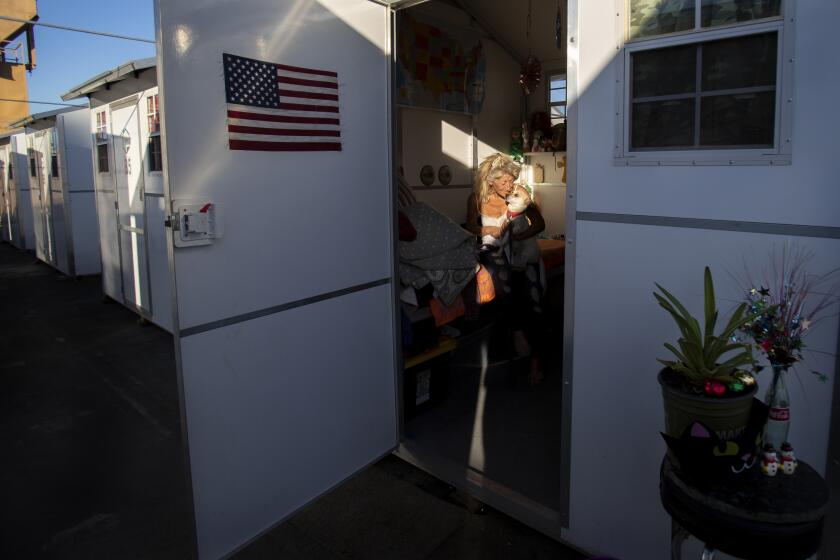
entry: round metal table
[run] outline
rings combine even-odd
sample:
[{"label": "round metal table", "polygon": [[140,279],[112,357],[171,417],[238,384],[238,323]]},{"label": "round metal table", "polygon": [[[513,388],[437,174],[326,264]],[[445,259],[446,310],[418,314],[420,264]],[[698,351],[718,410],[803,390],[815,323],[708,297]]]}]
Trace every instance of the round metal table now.
[{"label": "round metal table", "polygon": [[746,560],[773,558],[789,560],[804,560],[816,553],[820,546],[824,521],[829,505],[829,490],[826,481],[807,463],[800,461],[794,475],[785,475],[781,471],[774,477],[763,476],[757,464],[747,472],[725,480],[711,481],[693,479],[681,472],[677,463],[666,454],[660,471],[660,495],[663,505],[673,520],[672,541],[672,559],[679,559],[683,540],[689,533],[705,543],[702,560],[712,560],[717,550]]}]

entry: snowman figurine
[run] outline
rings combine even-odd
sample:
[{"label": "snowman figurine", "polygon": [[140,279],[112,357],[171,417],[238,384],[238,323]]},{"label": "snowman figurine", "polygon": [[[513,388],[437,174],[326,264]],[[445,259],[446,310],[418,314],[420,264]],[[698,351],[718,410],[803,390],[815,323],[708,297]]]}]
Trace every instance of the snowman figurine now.
[{"label": "snowman figurine", "polygon": [[774,476],[777,474],[779,465],[778,464],[777,455],[772,445],[768,444],[765,444],[762,450],[762,454],[761,471],[768,476]]},{"label": "snowman figurine", "polygon": [[792,446],[789,442],[783,442],[780,453],[781,457],[781,468],[783,473],[788,475],[793,474],[798,464],[795,458]]}]

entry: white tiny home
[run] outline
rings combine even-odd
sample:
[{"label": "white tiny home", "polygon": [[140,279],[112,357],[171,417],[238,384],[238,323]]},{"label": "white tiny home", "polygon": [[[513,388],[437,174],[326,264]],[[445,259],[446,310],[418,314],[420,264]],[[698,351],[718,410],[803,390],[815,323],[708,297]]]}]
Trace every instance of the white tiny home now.
[{"label": "white tiny home", "polygon": [[88,108],[65,108],[32,115],[12,124],[16,127],[26,127],[26,148],[35,238],[35,250],[38,258],[70,276],[95,274],[100,272],[100,261],[96,238],[97,229],[89,144],[87,136]]},{"label": "white tiny home", "polygon": [[164,225],[165,218],[159,124],[160,117],[155,59],[145,59],[130,62],[100,74],[75,87],[63,95],[64,100],[86,97],[90,103],[89,142],[92,149],[102,267],[102,284],[104,293],[166,330],[171,331],[172,304]]},{"label": "white tiny home", "polygon": [[[664,425],[657,369],[676,328],[651,297],[655,281],[681,296],[694,311],[702,308],[702,270],[708,264],[715,272],[719,299],[734,304],[745,297],[736,278],[745,261],[766,262],[772,249],[791,241],[815,253],[815,274],[840,266],[840,161],[832,149],[840,121],[840,79],[825,48],[836,35],[837,3],[757,2],[748,10],[733,0],[670,2],[635,0],[505,2],[501,0],[399,1],[325,0],[303,3],[252,0],[245,12],[235,0],[157,2],[158,65],[161,93],[164,190],[169,222],[179,379],[200,559],[228,556],[325,491],[392,451],[543,532],[594,554],[645,560],[669,558],[670,522],[658,499],[659,468],[665,449],[658,432]],[[557,433],[553,503],[490,477],[466,458],[458,465],[429,439],[414,438],[403,417],[395,178],[401,165],[409,182],[418,196],[461,222],[473,166],[484,153],[508,150],[510,129],[539,107],[569,119],[566,154],[528,155],[545,167],[543,210],[551,233],[565,234],[563,332],[550,343],[563,348],[562,391],[549,421]],[[439,108],[401,102],[400,40],[405,38],[404,12],[442,31],[480,38],[487,54],[484,107],[479,112],[457,111],[448,90],[434,81]],[[829,439],[836,382],[801,374],[802,384],[789,384],[794,418],[791,434],[799,456],[825,475],[837,473],[837,431]],[[838,324],[834,315],[810,335],[811,368],[837,372]],[[565,107],[540,87],[524,99],[519,92],[519,68],[530,52],[542,60],[541,82],[558,91],[565,77]],[[265,89],[275,66],[278,82],[299,86],[292,96]],[[419,81],[434,61],[413,58]],[[407,49],[422,53],[435,31]],[[557,161],[565,163],[565,182],[557,173]],[[494,431],[484,424],[483,445]]]},{"label": "white tiny home", "polygon": [[32,201],[27,170],[27,158],[25,134],[25,130],[19,129],[0,135],[0,166],[3,203],[2,210],[2,222],[3,226],[2,239],[22,250],[35,250],[35,238],[33,222]]}]

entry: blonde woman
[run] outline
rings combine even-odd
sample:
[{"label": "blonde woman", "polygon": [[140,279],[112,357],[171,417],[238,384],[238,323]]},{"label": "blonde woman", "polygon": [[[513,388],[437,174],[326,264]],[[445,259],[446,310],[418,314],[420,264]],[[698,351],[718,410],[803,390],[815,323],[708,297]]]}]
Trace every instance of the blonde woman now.
[{"label": "blonde woman", "polygon": [[474,190],[468,200],[466,228],[481,240],[480,260],[493,277],[503,320],[512,331],[515,349],[520,356],[531,355],[530,380],[533,385],[542,381],[541,363],[538,355],[542,349],[543,327],[541,297],[542,291],[538,263],[531,263],[521,269],[512,267],[508,259],[510,252],[503,250],[510,239],[519,240],[530,238],[544,230],[545,222],[538,209],[532,204],[527,207],[525,214],[530,224],[528,228],[514,235],[509,232],[508,209],[505,198],[515,190],[523,187],[513,184],[520,171],[520,166],[507,155],[496,153],[484,159],[478,169],[474,183]]}]

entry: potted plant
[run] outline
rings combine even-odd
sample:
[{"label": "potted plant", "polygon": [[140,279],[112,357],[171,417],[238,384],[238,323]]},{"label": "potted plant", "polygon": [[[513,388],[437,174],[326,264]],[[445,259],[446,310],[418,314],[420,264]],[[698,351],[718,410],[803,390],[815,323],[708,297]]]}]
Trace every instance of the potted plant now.
[{"label": "potted plant", "polygon": [[659,372],[658,379],[662,389],[665,411],[666,433],[676,438],[680,437],[687,426],[698,420],[716,432],[722,440],[734,439],[743,432],[749,420],[753,397],[757,389],[752,373],[755,364],[750,344],[737,341],[733,334],[752,319],[746,303],[740,304],[731,315],[722,331],[716,334],[714,330],[718,318],[711,270],[706,266],[704,274],[704,306],[705,324],[702,329],[700,324],[677,298],[660,285],[656,284],[659,293],[653,292],[657,301],[675,320],[681,334],[676,346],[665,342],[665,347],[675,356],[675,360],[659,360],[665,367]]}]

